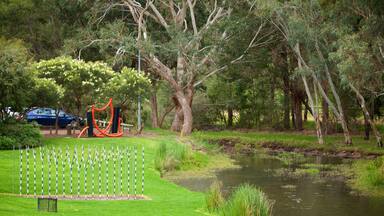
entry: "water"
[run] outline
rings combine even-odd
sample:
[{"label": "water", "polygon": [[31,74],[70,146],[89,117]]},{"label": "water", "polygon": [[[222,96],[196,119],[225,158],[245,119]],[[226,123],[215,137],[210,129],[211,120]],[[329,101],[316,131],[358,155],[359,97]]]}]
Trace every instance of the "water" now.
[{"label": "water", "polygon": [[[319,179],[306,177],[296,178],[280,177],[272,174],[273,170],[284,167],[280,161],[275,159],[255,156],[246,157],[242,156],[236,160],[241,167],[240,169],[229,169],[217,173],[217,179],[223,183],[223,187],[224,193],[228,193],[242,183],[249,183],[258,186],[267,194],[269,198],[275,201],[273,209],[273,215],[294,216],[308,215],[315,216],[362,216],[360,215],[380,216],[384,215],[384,198],[369,197],[354,195],[345,183],[339,180],[332,180],[328,178]],[[175,182],[196,191],[206,191],[213,179],[198,179],[183,179]],[[328,163],[339,163],[340,161],[330,160],[326,158],[311,158],[313,162]]]}]

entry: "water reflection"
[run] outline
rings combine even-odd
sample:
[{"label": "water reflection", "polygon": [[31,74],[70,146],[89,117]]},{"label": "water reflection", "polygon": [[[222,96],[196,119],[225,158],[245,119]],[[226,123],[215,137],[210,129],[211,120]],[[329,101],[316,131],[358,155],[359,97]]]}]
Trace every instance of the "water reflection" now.
[{"label": "water reflection", "polygon": [[[241,183],[249,183],[258,186],[267,194],[269,198],[275,201],[273,212],[274,215],[295,216],[305,215],[322,216],[338,215],[339,216],[356,216],[367,215],[378,216],[384,215],[384,199],[380,198],[358,196],[352,195],[350,190],[342,181],[326,179],[303,178],[296,178],[280,177],[273,174],[273,170],[282,168],[283,164],[278,160],[259,156],[245,157],[243,156],[236,159],[242,168],[226,170],[217,173],[217,179],[222,181],[224,193],[228,194]],[[206,191],[211,183],[215,179],[210,178],[206,179],[190,179],[178,180],[177,183],[196,191]],[[311,162],[316,163],[341,163],[341,159],[325,158],[318,157],[316,158],[310,158]]]}]

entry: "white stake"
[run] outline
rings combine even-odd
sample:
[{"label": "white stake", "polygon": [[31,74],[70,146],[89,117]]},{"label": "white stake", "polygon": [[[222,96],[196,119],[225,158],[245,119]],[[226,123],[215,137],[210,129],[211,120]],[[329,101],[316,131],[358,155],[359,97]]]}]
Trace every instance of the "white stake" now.
[{"label": "white stake", "polygon": [[144,195],[144,178],[145,180],[144,174],[145,174],[144,172],[145,168],[144,164],[145,166],[145,159],[144,150],[144,146],[142,146],[142,195]]},{"label": "white stake", "polygon": [[30,182],[29,175],[29,146],[27,146],[26,151],[26,194],[29,195],[29,180]]},{"label": "white stake", "polygon": [[39,149],[40,151],[41,167],[41,194],[43,197],[44,193],[44,149],[43,151],[41,146]]},{"label": "white stake", "polygon": [[33,154],[33,174],[34,172],[33,176],[34,180],[33,179],[34,189],[34,197],[36,197],[36,153],[35,149],[32,150]]},{"label": "white stake", "polygon": [[23,161],[23,154],[21,148],[21,146],[19,146],[20,157],[19,178],[19,192],[21,196],[22,194],[22,186],[23,176],[22,178],[23,174],[23,165],[22,167]]},{"label": "white stake", "polygon": [[135,158],[134,159],[134,192],[135,198],[136,200],[137,188],[137,146],[135,146],[134,149]]},{"label": "white stake", "polygon": [[50,153],[49,149],[47,149],[47,153],[48,165],[48,195],[50,198],[51,190],[51,166]]},{"label": "white stake", "polygon": [[130,168],[131,170],[130,163],[130,149],[128,146],[126,150],[127,154],[127,167],[128,165],[127,170],[127,184],[128,196],[130,193]]}]

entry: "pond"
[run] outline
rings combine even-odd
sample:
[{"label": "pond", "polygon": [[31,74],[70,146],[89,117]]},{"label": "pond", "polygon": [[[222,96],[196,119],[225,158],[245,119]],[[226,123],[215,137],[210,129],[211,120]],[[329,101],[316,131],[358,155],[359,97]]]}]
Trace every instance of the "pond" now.
[{"label": "pond", "polygon": [[[259,187],[267,194],[270,199],[274,200],[273,215],[296,216],[304,215],[325,216],[362,216],[360,215],[380,216],[384,215],[384,198],[362,196],[356,195],[341,179],[325,178],[321,178],[303,177],[297,178],[275,175],[273,171],[286,167],[281,161],[270,157],[265,157],[261,154],[257,154],[250,156],[243,156],[235,158],[241,168],[224,170],[216,173],[217,179],[223,183],[223,191],[227,194],[239,185],[243,183],[249,183]],[[194,191],[206,191],[213,180],[214,179],[205,179],[194,178],[190,179],[180,179],[175,182]],[[316,157],[306,158],[313,163],[329,164],[342,163],[342,161],[337,159]]]}]

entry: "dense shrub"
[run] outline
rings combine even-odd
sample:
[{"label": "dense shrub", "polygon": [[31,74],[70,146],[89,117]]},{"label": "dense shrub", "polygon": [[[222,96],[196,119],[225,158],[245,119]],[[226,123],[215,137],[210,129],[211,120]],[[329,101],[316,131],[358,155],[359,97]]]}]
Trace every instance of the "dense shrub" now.
[{"label": "dense shrub", "polygon": [[8,123],[0,123],[0,149],[12,149],[14,145],[16,149],[20,147],[24,148],[27,146],[33,147],[41,145],[41,136],[40,132],[38,128],[26,123],[6,122]]},{"label": "dense shrub", "polygon": [[216,191],[220,189],[219,185],[213,185],[210,191],[206,197],[206,202],[207,208],[211,213],[215,213],[219,215],[228,216],[270,216],[272,211],[272,203],[261,190],[255,187],[248,184],[245,184],[238,187],[224,204],[220,199],[221,192]]}]

